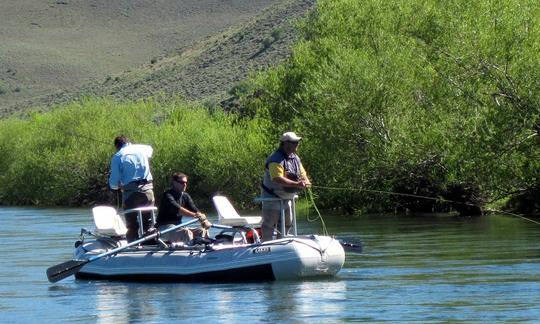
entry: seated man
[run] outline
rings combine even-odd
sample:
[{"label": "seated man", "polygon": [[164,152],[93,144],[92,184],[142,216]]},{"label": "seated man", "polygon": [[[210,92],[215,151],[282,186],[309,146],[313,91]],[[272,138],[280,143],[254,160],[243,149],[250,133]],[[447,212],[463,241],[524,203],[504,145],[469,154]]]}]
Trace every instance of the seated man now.
[{"label": "seated man", "polygon": [[189,194],[186,191],[188,179],[186,174],[178,172],[172,175],[171,188],[164,192],[161,197],[157,219],[156,223],[156,227],[161,231],[167,228],[180,224],[184,215],[198,218],[203,228],[192,229],[186,228],[181,228],[173,232],[166,233],[161,238],[172,243],[182,242],[187,243],[195,237],[199,237],[208,238],[208,230],[212,225],[207,219],[205,215],[198,210]]}]

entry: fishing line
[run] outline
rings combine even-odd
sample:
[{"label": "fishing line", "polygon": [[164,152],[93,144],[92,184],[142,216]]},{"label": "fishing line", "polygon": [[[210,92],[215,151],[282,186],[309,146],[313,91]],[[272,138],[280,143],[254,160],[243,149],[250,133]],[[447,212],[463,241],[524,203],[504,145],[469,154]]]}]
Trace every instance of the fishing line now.
[{"label": "fishing line", "polygon": [[334,187],[322,186],[315,186],[314,184],[313,188],[316,188],[330,190],[358,191],[362,191],[376,193],[380,193],[384,194],[402,196],[432,200],[436,201],[441,202],[453,203],[466,205],[474,207],[479,207],[479,206],[472,204],[464,202],[460,202],[437,197],[431,197],[419,195],[402,193],[380,190],[367,189],[359,188]]},{"label": "fishing line", "polygon": [[[473,207],[482,208],[479,206],[474,204],[449,200],[442,198],[431,197],[412,194],[399,193],[395,192],[388,191],[367,189],[357,188],[335,187],[323,186],[317,186],[314,185],[311,187],[328,190],[361,191],[376,193],[380,193],[384,194],[402,196],[433,200],[438,202],[442,202],[460,204]],[[518,214],[492,209],[486,209],[486,211],[504,214],[517,217],[531,222],[540,225],[540,222],[531,219]],[[311,199],[313,199],[311,189],[307,192],[311,192]]]},{"label": "fishing line", "polygon": [[314,218],[310,218],[309,211],[309,207],[307,210],[307,218],[308,222],[314,222],[320,219],[322,227],[323,233],[325,236],[329,236],[328,233],[324,220],[320,212],[315,203],[314,195],[311,189],[312,188],[307,188],[306,193],[306,198],[309,204],[311,204],[317,215],[318,216]]},{"label": "fishing line", "polygon": [[525,217],[521,215],[509,212],[502,211],[498,210],[493,210],[489,209],[488,211],[493,212],[505,214],[512,216],[514,216],[531,222],[536,224],[540,225],[540,222],[538,222],[529,218]]}]

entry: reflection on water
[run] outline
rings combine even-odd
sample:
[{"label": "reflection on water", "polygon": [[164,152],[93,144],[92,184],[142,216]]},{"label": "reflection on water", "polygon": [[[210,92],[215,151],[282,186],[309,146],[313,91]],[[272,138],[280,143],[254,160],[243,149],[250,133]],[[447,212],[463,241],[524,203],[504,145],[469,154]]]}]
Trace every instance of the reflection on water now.
[{"label": "reflection on water", "polygon": [[269,315],[268,320],[277,321],[290,321],[292,314],[306,314],[306,318],[315,318],[324,315],[320,318],[337,318],[346,311],[343,304],[346,294],[346,282],[342,280],[328,280],[326,281],[315,281],[276,283],[210,284],[155,284],[147,285],[135,283],[100,282],[80,282],[79,287],[92,297],[86,300],[88,307],[96,310],[97,322],[104,323],[130,323],[140,321],[162,321],[183,319],[232,322],[241,322],[246,320],[263,319],[265,314]]},{"label": "reflection on water", "polygon": [[97,316],[97,323],[130,323],[128,316],[133,312],[128,309],[129,297],[130,295],[128,286],[122,285],[113,285],[105,283],[96,283],[95,287],[96,289],[94,294],[95,298],[95,308]]},{"label": "reflection on water", "polygon": [[[297,286],[297,291],[295,295],[296,305],[296,309],[292,310],[292,314],[300,313],[301,314],[313,314],[311,318],[316,319],[317,316],[324,315],[320,318],[338,318],[347,311],[343,302],[346,300],[346,282],[341,280],[336,280],[334,281],[315,282],[313,281],[301,283]],[[314,301],[314,298],[324,300],[324,303]]]},{"label": "reflection on water", "polygon": [[[53,285],[47,282],[45,268],[71,258],[73,244],[81,227],[92,228],[90,211],[77,209],[0,208],[0,250],[5,260],[0,265],[0,308],[3,322],[36,322],[121,323],[186,321],[229,322],[265,322],[286,321],[290,322],[397,321],[435,322],[448,321],[536,321],[540,316],[540,226],[515,218],[500,216],[469,218],[430,216],[419,217],[375,216],[354,219],[337,216],[325,217],[329,232],[347,240],[363,242],[364,252],[360,255],[348,254],[344,268],[336,278],[312,281],[248,283],[236,284],[150,284],[76,280],[71,277]],[[300,221],[301,232],[310,233],[320,231],[319,224]]]}]

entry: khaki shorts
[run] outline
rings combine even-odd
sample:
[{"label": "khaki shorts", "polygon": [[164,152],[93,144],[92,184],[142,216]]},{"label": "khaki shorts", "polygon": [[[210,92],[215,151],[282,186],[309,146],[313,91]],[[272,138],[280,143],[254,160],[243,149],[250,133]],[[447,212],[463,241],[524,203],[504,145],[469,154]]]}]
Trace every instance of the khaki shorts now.
[{"label": "khaki shorts", "polygon": [[[196,237],[208,238],[208,231],[202,228],[186,228],[184,227],[168,233],[162,235],[161,238],[165,241],[171,243],[178,243],[182,242],[184,243],[188,243]],[[167,229],[172,227],[176,225],[166,225],[158,227],[160,232]]]},{"label": "khaki shorts", "polygon": [[[262,241],[267,241],[272,240],[273,236],[274,229],[277,228],[277,238],[283,237],[281,232],[280,220],[281,216],[281,212],[279,209],[269,208],[265,208],[263,205],[262,214]],[[291,226],[292,220],[290,209],[286,208],[285,211],[285,234],[288,233]]]}]

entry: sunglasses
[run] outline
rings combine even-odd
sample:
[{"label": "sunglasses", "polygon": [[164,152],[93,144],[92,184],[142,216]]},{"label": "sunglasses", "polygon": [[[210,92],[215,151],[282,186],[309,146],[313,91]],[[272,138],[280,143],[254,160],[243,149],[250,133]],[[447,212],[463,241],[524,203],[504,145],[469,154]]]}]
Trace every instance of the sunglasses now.
[{"label": "sunglasses", "polygon": [[181,184],[187,184],[187,181],[181,181],[175,180],[173,181]]}]

